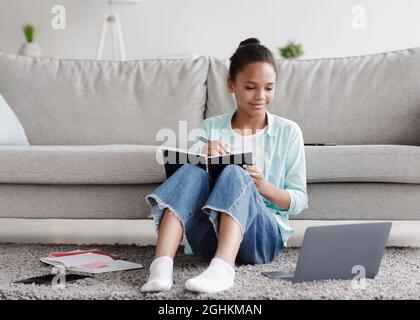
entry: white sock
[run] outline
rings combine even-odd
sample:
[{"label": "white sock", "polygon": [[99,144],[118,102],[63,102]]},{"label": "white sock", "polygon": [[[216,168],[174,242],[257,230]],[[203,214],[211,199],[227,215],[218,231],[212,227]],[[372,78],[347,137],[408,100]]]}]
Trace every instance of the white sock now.
[{"label": "white sock", "polygon": [[234,268],[227,262],[225,260],[218,258],[213,258],[209,266],[206,270],[196,277],[187,280],[185,284],[185,288],[190,291],[206,293],[214,293],[223,291],[228,289],[233,286],[234,282],[235,272]]},{"label": "white sock", "polygon": [[150,273],[148,280],[141,288],[141,292],[154,292],[167,291],[171,289],[173,282],[173,258],[168,256],[161,256],[163,257],[156,258],[149,267]]}]

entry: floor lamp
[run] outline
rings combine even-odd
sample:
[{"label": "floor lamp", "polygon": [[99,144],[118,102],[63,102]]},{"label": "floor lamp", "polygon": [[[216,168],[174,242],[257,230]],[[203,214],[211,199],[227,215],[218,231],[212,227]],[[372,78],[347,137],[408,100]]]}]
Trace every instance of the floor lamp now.
[{"label": "floor lamp", "polygon": [[118,13],[111,13],[113,14],[105,13],[102,23],[100,38],[97,51],[97,59],[100,60],[102,59],[103,55],[105,40],[107,33],[108,28],[112,31],[113,43],[113,54],[117,53],[117,60],[126,60],[126,55],[124,42],[123,38],[120,18]]},{"label": "floor lamp", "polygon": [[[101,31],[97,50],[97,54],[96,58],[100,61],[103,57],[104,47],[107,34],[109,29],[111,31],[113,40],[112,46],[113,50],[113,55],[116,55],[116,59],[121,61],[126,60],[126,55],[125,46],[122,33],[121,21],[119,13],[115,12],[113,13],[105,13],[104,18],[103,16]],[[109,0],[95,1],[93,0],[89,2],[105,2],[112,6],[120,6],[124,5],[137,4],[143,0]]]}]

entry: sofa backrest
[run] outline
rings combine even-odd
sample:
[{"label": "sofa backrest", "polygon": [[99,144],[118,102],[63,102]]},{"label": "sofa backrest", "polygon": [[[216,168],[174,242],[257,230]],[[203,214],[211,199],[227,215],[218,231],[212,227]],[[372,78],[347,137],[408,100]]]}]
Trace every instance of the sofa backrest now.
[{"label": "sofa backrest", "polygon": [[[0,91],[21,121],[31,145],[162,144],[156,141],[156,133],[163,128],[170,129],[179,136],[179,120],[187,121],[189,131],[197,126],[205,118],[229,112],[236,107],[235,99],[226,89],[228,62],[215,58],[202,56],[196,59],[148,60],[121,62],[73,60],[65,60],[46,58],[31,58],[0,54]],[[420,145],[420,48],[357,57],[304,60],[276,60],[278,73],[276,93],[271,108],[271,112],[295,121],[302,127],[305,143],[369,144],[397,144]]]},{"label": "sofa backrest", "polygon": [[[270,108],[273,113],[297,122],[300,126],[306,143],[369,144],[395,144],[420,145],[420,48],[354,57],[305,60],[277,60],[277,70],[276,93]],[[211,57],[208,79],[208,99],[206,111],[206,118],[232,111],[236,106],[233,96],[226,90],[226,82],[228,71],[228,65],[226,61]]]},{"label": "sofa backrest", "polygon": [[104,144],[145,144],[156,145],[156,134],[160,128],[171,128],[178,136],[179,120],[187,121],[189,130],[197,126],[204,118],[206,99],[206,84],[209,60],[207,56],[194,59],[128,61],[128,62],[65,60],[46,58],[28,58],[19,56],[0,54],[0,92],[12,107],[21,122],[31,145],[81,145]]}]

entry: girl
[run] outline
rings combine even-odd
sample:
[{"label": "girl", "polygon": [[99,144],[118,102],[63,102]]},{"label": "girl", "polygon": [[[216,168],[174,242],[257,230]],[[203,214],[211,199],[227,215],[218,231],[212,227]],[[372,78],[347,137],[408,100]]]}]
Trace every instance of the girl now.
[{"label": "girl", "polygon": [[196,292],[213,293],[224,291],[234,285],[235,263],[260,264],[275,260],[293,231],[288,224],[288,214],[297,214],[307,208],[306,175],[303,137],[300,129],[296,123],[268,112],[274,93],[276,78],[276,66],[272,53],[254,37],[241,42],[231,59],[227,89],[236,96],[237,108],[233,113],[206,119],[200,125],[209,143],[198,140],[191,150],[209,155],[222,155],[229,152],[252,151],[255,164],[247,166],[228,165],[214,182],[204,169],[186,163],[146,198],[157,226],[158,234],[155,257],[149,269],[150,273],[148,280],[141,288],[141,292],[153,292],[170,290],[173,283],[173,259],[184,234],[193,254],[204,261],[210,261],[208,268],[199,275],[185,282],[185,289]]}]

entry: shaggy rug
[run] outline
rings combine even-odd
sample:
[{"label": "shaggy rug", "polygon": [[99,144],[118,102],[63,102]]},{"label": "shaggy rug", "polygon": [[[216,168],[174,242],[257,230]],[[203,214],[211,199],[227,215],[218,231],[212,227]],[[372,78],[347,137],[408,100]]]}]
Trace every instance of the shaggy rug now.
[{"label": "shaggy rug", "polygon": [[[191,256],[185,256],[181,246],[177,253],[174,269],[174,287],[170,292],[144,294],[140,292],[141,285],[147,280],[149,267],[154,254],[154,246],[120,245],[79,245],[25,244],[2,243],[0,247],[0,299],[147,299],[173,300],[184,299],[245,299],[249,300],[260,299],[420,299],[420,248],[409,248],[391,247],[386,249],[379,272],[375,279],[367,279],[363,285],[350,280],[331,280],[297,284],[271,279],[261,275],[260,271],[285,270],[294,270],[299,252],[299,248],[285,248],[275,262],[264,265],[246,265],[236,266],[235,287],[220,294],[198,294],[189,292],[184,289],[184,282],[191,277],[196,276],[208,265]],[[110,253],[114,253],[127,260],[143,264],[143,269],[94,275],[93,278],[86,278],[73,283],[68,283],[63,289],[45,286],[16,284],[12,281],[50,273],[52,269],[38,260],[51,252],[98,248]]]}]

